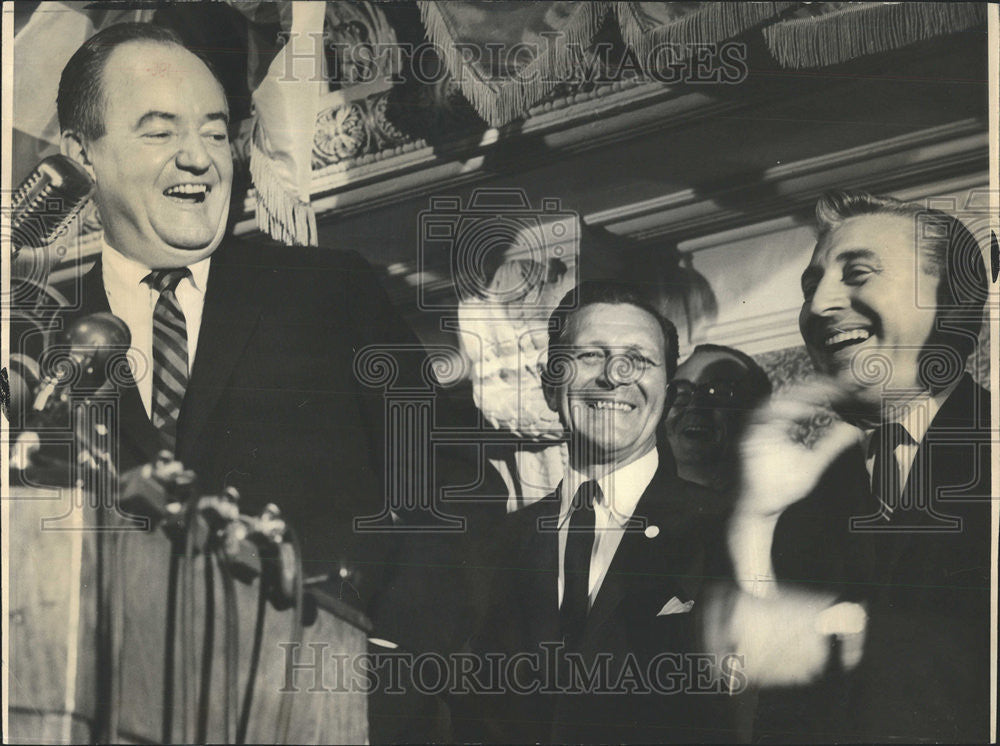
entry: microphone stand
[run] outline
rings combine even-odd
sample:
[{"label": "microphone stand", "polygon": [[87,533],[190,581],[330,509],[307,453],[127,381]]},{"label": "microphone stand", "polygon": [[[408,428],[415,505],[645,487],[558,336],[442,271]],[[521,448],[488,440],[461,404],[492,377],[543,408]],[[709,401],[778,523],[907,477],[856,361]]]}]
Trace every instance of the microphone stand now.
[{"label": "microphone stand", "polygon": [[[48,485],[62,485],[71,491],[70,505],[62,515],[42,519],[43,531],[93,531],[96,596],[96,688],[92,738],[101,744],[120,741],[120,715],[123,710],[123,646],[126,608],[122,532],[161,527],[175,546],[169,570],[164,671],[164,711],[161,730],[165,742],[174,739],[176,651],[180,656],[181,741],[194,742],[208,739],[214,646],[215,571],[220,572],[224,611],[224,737],[227,742],[246,740],[261,651],[264,616],[268,602],[279,610],[291,609],[291,640],[301,642],[303,634],[304,582],[299,542],[275,505],[267,505],[259,516],[244,515],[238,508],[239,494],[230,487],[219,495],[200,495],[193,474],[163,451],[154,463],[118,474],[118,387],[130,381],[124,352],[130,348],[130,334],[123,322],[108,312],[74,320],[56,345],[48,345],[38,364],[25,359],[21,398],[31,389],[34,396],[19,436],[22,478],[29,482],[40,476]],[[239,684],[239,627],[235,580],[261,583],[254,637],[242,703]],[[195,642],[197,624],[195,599],[198,554],[204,562],[206,602],[200,667]],[[283,695],[274,720],[276,742],[286,742],[290,731],[292,698]],[[65,451],[53,452],[48,445],[65,445],[71,437],[68,464]]]}]

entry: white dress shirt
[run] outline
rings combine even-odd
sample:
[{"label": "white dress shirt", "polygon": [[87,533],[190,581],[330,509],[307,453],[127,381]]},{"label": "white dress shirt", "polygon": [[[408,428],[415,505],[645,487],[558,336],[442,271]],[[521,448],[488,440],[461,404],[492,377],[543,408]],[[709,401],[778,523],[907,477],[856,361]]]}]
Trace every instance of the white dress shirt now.
[{"label": "white dress shirt", "polygon": [[[597,480],[603,494],[602,500],[595,503],[595,540],[591,558],[589,576],[589,605],[592,606],[624,533],[625,528],[645,490],[651,482],[658,467],[658,451],[654,448],[648,453],[624,467],[610,473]],[[565,554],[572,501],[579,486],[590,479],[568,466],[561,487],[561,505],[558,540],[559,548],[558,602],[561,606],[565,586],[564,575]]]},{"label": "white dress shirt", "polygon": [[[103,282],[111,312],[125,322],[131,333],[131,345],[127,358],[147,415],[151,417],[153,374],[152,376],[153,314],[159,293],[143,281],[152,269],[125,256],[104,242],[102,250],[102,264]],[[188,364],[189,374],[195,358],[211,257],[207,257],[187,267],[192,274],[178,283],[175,293],[178,303],[184,314],[187,329]]]},{"label": "white dress shirt", "polygon": [[[933,396],[926,394],[904,402],[887,404],[885,410],[885,419],[890,422],[899,422],[911,437],[913,442],[899,445],[894,452],[899,467],[900,489],[905,488],[918,449],[938,411],[957,386],[957,382]],[[867,455],[875,429],[865,430],[864,442],[866,457],[866,465],[870,479],[873,479],[875,454]]]}]

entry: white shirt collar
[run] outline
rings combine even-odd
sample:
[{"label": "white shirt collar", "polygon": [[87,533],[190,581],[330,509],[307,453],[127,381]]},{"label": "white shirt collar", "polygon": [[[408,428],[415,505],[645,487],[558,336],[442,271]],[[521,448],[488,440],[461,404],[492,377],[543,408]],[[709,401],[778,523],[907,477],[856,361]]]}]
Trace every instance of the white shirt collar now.
[{"label": "white shirt collar", "polygon": [[[646,454],[627,465],[605,475],[597,480],[604,497],[599,504],[619,526],[623,526],[628,522],[644,492],[652,480],[659,465],[658,451],[655,447]],[[571,467],[567,466],[561,490],[560,526],[568,519],[573,497],[580,485],[590,479]]]},{"label": "white shirt collar", "polygon": [[[149,274],[152,268],[131,258],[126,256],[109,245],[102,238],[102,269],[106,287],[137,288]],[[206,289],[211,259],[211,255],[188,266],[191,273],[189,280],[192,285],[199,293],[204,294]]]},{"label": "white shirt collar", "polygon": [[[917,445],[921,443],[934,418],[942,406],[958,385],[957,381],[931,397],[929,392],[899,404],[888,404],[885,413],[888,421],[901,423]],[[874,428],[865,432],[869,439],[874,431]]]},{"label": "white shirt collar", "polygon": [[137,288],[141,286],[143,279],[150,273],[150,268],[135,260],[122,254],[110,246],[106,242],[102,242],[102,269],[106,287]]}]

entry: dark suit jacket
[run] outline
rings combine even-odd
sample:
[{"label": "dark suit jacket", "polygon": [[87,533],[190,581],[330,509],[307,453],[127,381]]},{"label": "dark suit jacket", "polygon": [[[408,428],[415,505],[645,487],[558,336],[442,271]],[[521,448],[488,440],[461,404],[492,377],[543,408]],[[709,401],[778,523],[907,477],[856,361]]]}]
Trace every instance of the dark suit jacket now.
[{"label": "dark suit jacket", "polygon": [[[351,561],[371,588],[383,570],[382,539],[353,532],[352,519],[383,512],[384,397],[381,391],[358,382],[353,366],[355,353],[368,344],[418,344],[395,312],[368,264],[356,253],[285,246],[265,241],[227,238],[212,256],[197,350],[178,425],[176,456],[197,474],[201,490],[212,494],[228,484],[239,489],[244,511],[257,511],[267,503],[276,503],[301,537],[307,576],[323,573],[343,560]],[[149,462],[161,447],[159,435],[149,421],[136,387],[128,382],[120,388],[119,472]],[[75,316],[109,310],[99,263],[82,278],[81,307],[67,315],[66,324]],[[353,589],[347,588],[343,597],[352,601]]]},{"label": "dark suit jacket", "polygon": [[[267,241],[228,239],[213,253],[196,355],[178,425],[177,458],[197,473],[202,491],[216,492],[228,484],[239,488],[243,510],[254,513],[270,502],[276,503],[302,540],[307,575],[322,575],[347,560],[356,574],[349,583],[334,582],[333,593],[366,609],[375,625],[374,635],[398,642],[408,652],[447,652],[470,634],[468,545],[481,540],[503,513],[503,506],[457,503],[444,511],[467,519],[469,531],[458,533],[361,533],[352,529],[355,517],[377,516],[385,511],[385,442],[386,400],[384,391],[360,383],[354,367],[355,354],[367,345],[400,346],[397,384],[432,392],[422,377],[423,351],[417,339],[398,316],[370,267],[357,253],[285,246]],[[121,472],[153,460],[162,444],[145,411],[138,391],[128,376],[119,390],[120,445],[117,463]],[[406,739],[441,732],[436,714],[400,713],[401,696],[392,693],[371,708],[373,742]],[[438,448],[434,450],[436,487],[478,483],[488,477],[474,442],[469,448]],[[69,296],[80,299],[79,307],[62,315],[63,328],[80,316],[109,310],[99,261]],[[434,424],[469,426],[466,412],[435,401]]]},{"label": "dark suit jacket", "polygon": [[[508,668],[507,693],[475,697],[478,713],[457,716],[483,718],[464,735],[474,740],[524,742],[686,742],[726,738],[726,727],[715,711],[719,698],[709,694],[665,693],[699,686],[712,691],[710,682],[697,682],[697,660],[682,661],[666,655],[696,652],[696,613],[657,615],[674,596],[681,602],[699,599],[706,581],[723,573],[720,540],[724,506],[719,495],[680,479],[662,464],[638,504],[633,517],[660,529],[654,537],[641,529],[624,534],[590,612],[578,651],[584,666],[607,665],[606,674],[597,678],[606,687],[620,692],[518,693],[510,690],[551,679],[540,665],[525,661]],[[542,500],[511,515],[500,539],[501,549],[484,627],[472,646],[478,653],[537,654],[544,660],[543,643],[560,644],[557,589],[558,569],[558,535],[554,528],[560,511],[559,490]],[[623,678],[638,668],[642,679],[630,694]],[[459,734],[470,722],[455,722]],[[550,521],[547,531],[539,521]],[[656,655],[663,660],[655,669]]]},{"label": "dark suit jacket", "polygon": [[[487,463],[478,463],[479,443],[473,442],[461,448],[441,449],[436,461],[439,490],[450,485],[474,485],[465,500],[439,500],[443,512],[466,521],[462,530],[408,532],[399,539],[392,562],[392,573],[372,612],[377,621],[377,635],[399,645],[391,654],[407,653],[417,656],[430,654],[448,656],[462,652],[483,614],[489,574],[482,547],[494,541],[506,515],[506,488],[499,474]],[[372,744],[391,743],[454,742],[458,737],[452,728],[449,692],[423,692],[404,666],[395,680],[389,678],[387,662],[368,696],[369,740]],[[376,657],[386,649],[373,647]]]},{"label": "dark suit jacket", "polygon": [[[850,531],[850,518],[872,514],[875,503],[860,448],[844,454],[827,473],[813,494],[783,513],[777,527],[772,552],[777,577],[867,604],[869,618],[864,656],[859,668],[847,675],[833,670],[816,685],[795,691],[761,693],[756,739],[768,741],[985,741],[988,735],[990,538],[990,394],[965,376],[939,411],[920,446],[904,489],[904,497],[929,499],[930,510],[915,509],[900,516],[910,530],[873,533]],[[949,528],[947,519],[958,519],[960,525]]]}]

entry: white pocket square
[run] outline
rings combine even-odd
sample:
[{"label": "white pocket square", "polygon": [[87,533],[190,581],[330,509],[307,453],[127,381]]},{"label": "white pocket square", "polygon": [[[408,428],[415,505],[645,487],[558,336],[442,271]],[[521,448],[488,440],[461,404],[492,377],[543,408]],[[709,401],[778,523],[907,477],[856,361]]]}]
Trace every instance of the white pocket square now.
[{"label": "white pocket square", "polygon": [[686,613],[690,612],[694,605],[694,600],[690,600],[685,602],[680,601],[676,596],[670,599],[661,609],[656,616],[661,616],[675,614]]}]

